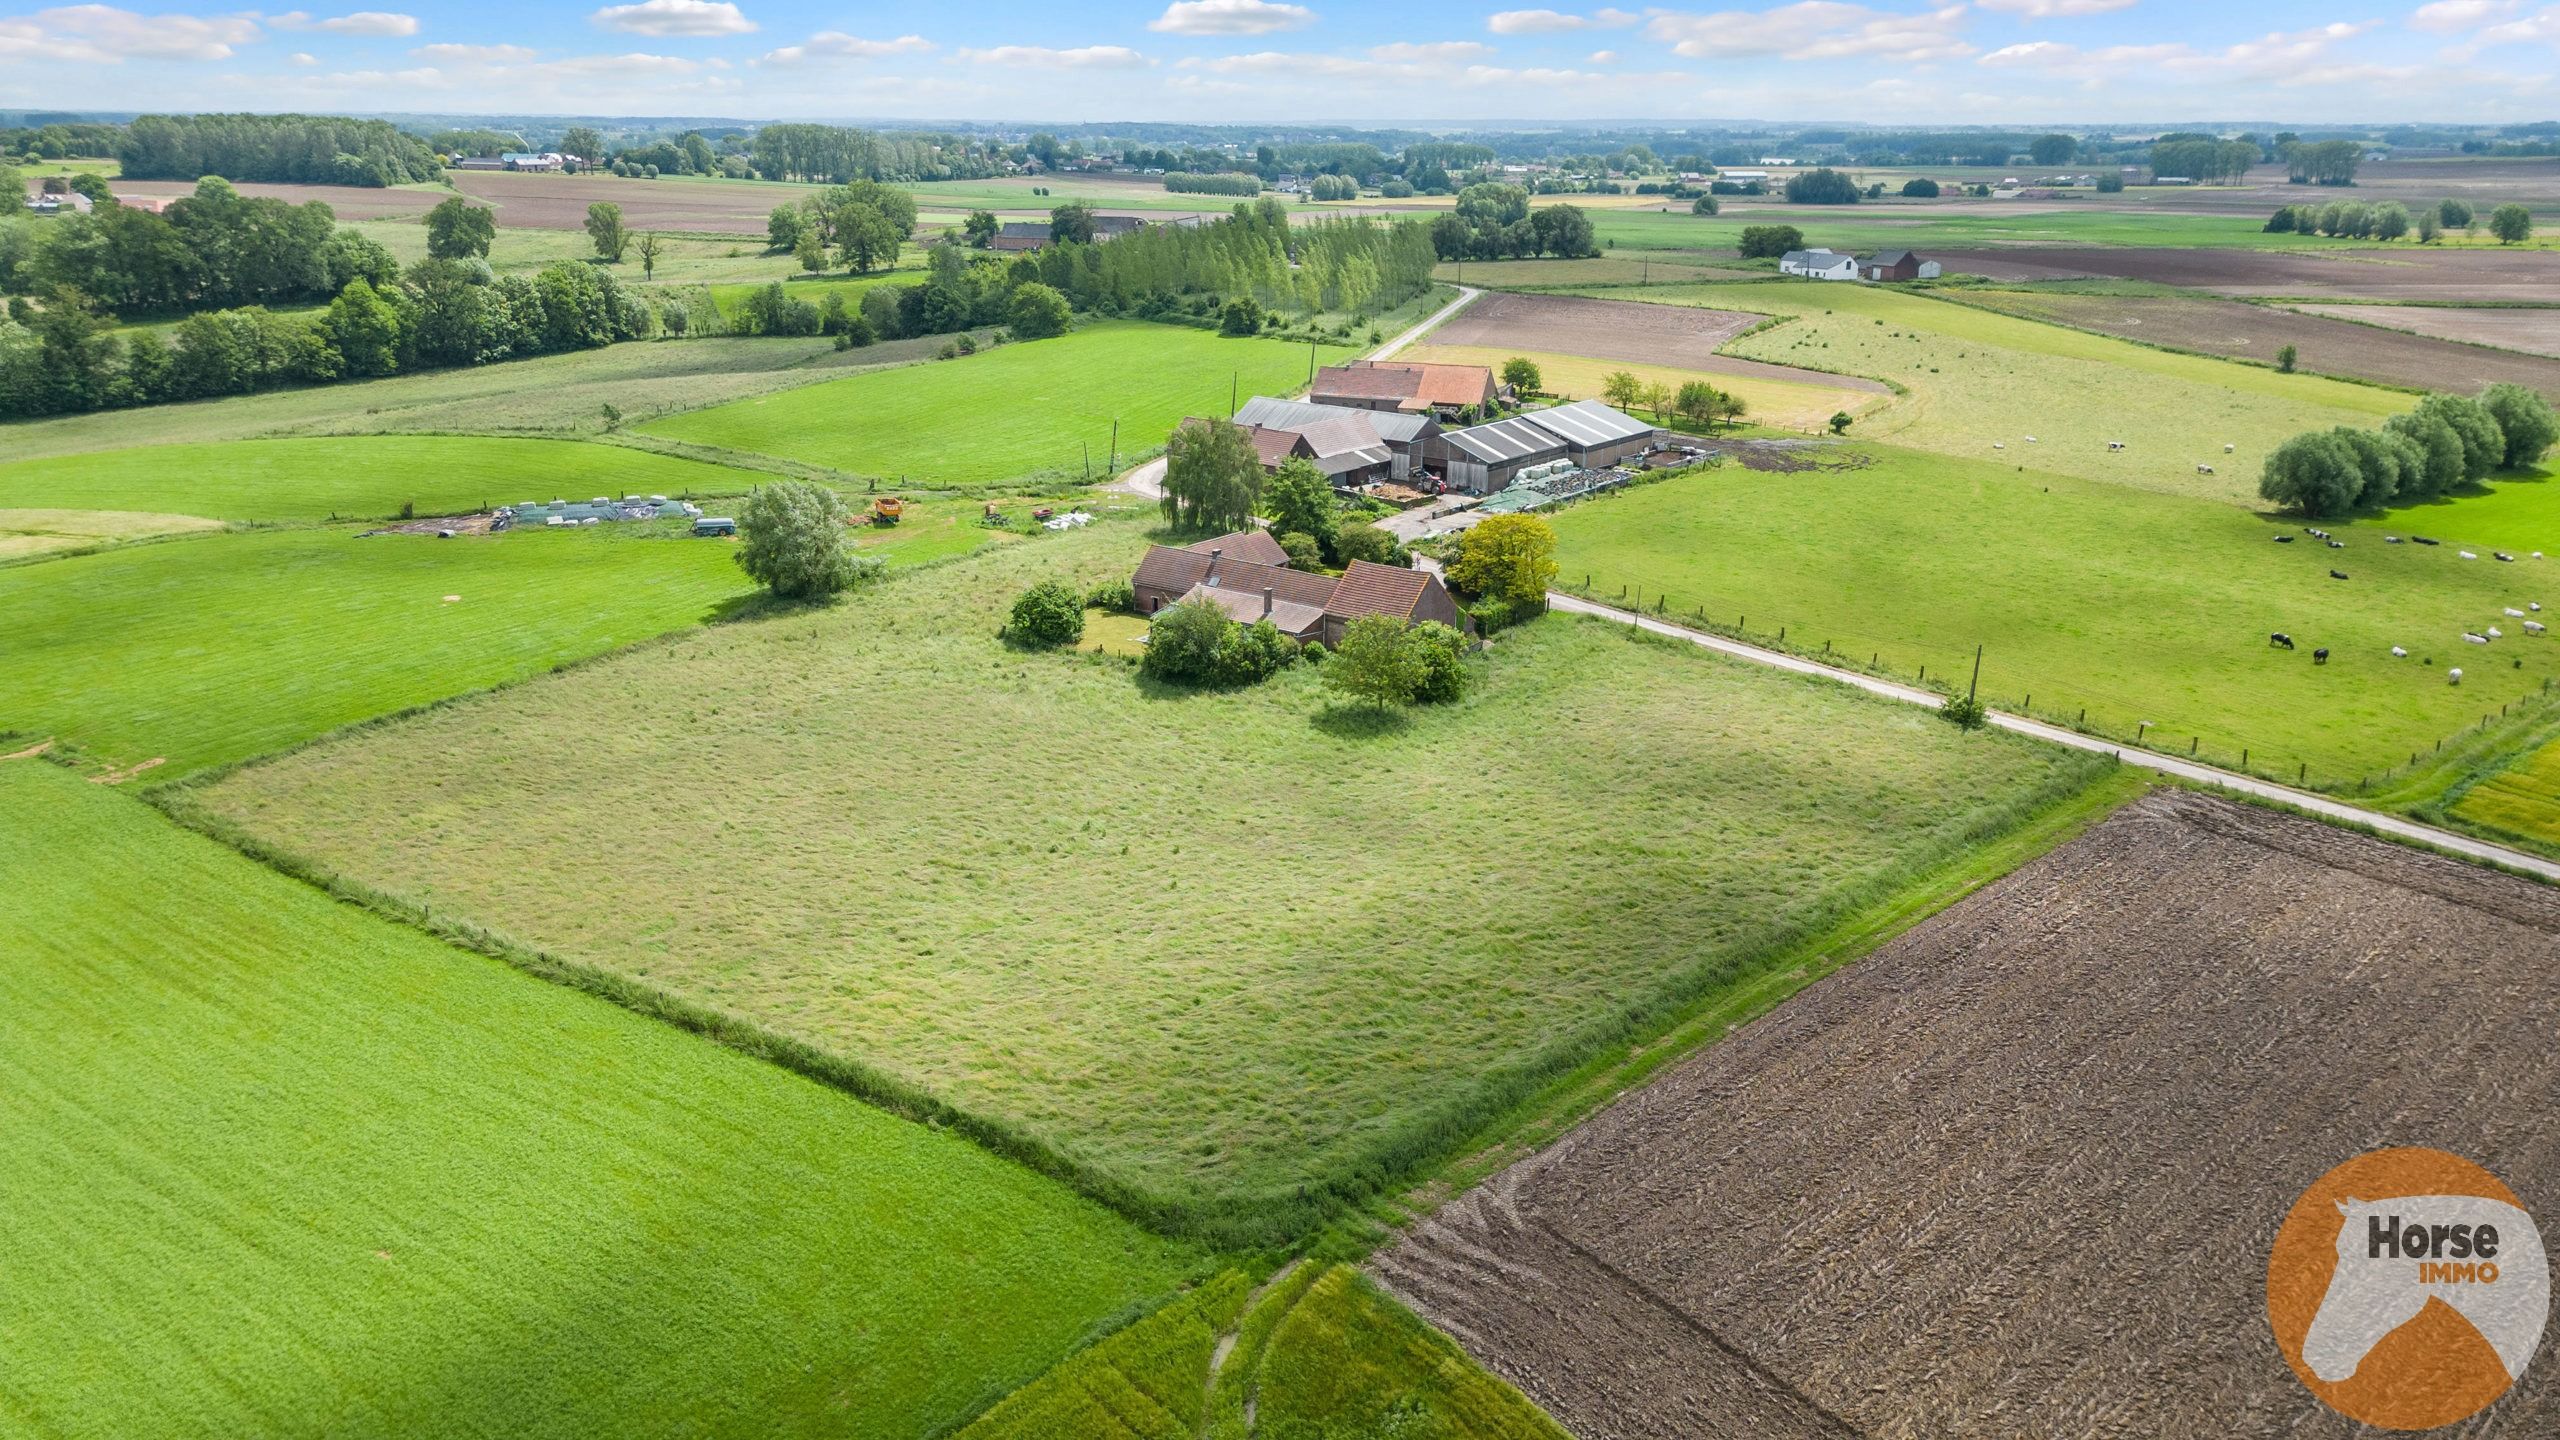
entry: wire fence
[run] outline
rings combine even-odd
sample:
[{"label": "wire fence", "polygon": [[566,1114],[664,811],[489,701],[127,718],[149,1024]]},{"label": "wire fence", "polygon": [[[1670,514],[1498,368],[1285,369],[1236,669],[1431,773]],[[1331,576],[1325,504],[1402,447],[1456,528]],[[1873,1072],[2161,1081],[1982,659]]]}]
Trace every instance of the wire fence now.
[{"label": "wire fence", "polygon": [[2482,748],[2511,729],[2524,730],[2560,712],[2560,696],[2549,677],[2535,690],[2482,712],[2479,720],[2384,769],[2312,776],[2307,762],[2280,749],[2218,740],[2216,750],[2204,751],[2202,733],[2140,720],[2110,724],[2108,716],[2071,702],[2038,708],[2034,692],[2022,690],[2013,697],[1976,690],[1977,655],[1950,666],[1923,662],[1910,669],[1873,646],[1864,658],[1826,638],[1816,646],[1809,631],[1763,612],[1761,628],[1751,627],[1752,614],[1737,610],[1729,623],[1701,603],[1683,606],[1669,592],[1646,593],[1639,584],[1619,584],[1614,592],[1592,572],[1579,578],[1561,577],[1557,589],[1582,599],[1691,630],[1823,663],[1834,668],[1929,690],[1950,698],[1973,691],[1986,707],[2132,748],[2186,759],[2255,778],[2333,794],[2367,794]]}]

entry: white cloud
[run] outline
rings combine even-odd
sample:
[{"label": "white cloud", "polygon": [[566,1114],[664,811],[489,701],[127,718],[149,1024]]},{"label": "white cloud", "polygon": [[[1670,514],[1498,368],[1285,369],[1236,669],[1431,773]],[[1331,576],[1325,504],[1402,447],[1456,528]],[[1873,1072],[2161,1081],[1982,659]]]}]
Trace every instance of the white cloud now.
[{"label": "white cloud", "polygon": [[1609,65],[1618,63],[1621,57],[1618,51],[1604,49],[1592,52],[1588,58],[1588,63],[1603,65]]},{"label": "white cloud", "polygon": [[595,55],[565,58],[510,69],[507,74],[567,77],[638,77],[692,75],[704,67],[693,59],[639,52],[614,55]]},{"label": "white cloud", "polygon": [[1466,41],[1443,42],[1399,42],[1370,47],[1369,55],[1382,61],[1423,62],[1466,60],[1489,56],[1494,53],[1493,47],[1480,42]]},{"label": "white cloud", "polygon": [[637,3],[609,6],[593,12],[588,19],[599,26],[658,37],[700,37],[749,33],[759,28],[733,3],[723,0],[641,0]]},{"label": "white cloud", "polygon": [[2063,42],[2038,41],[2008,46],[1981,56],[1978,64],[2038,69],[2097,82],[2146,75],[2192,80],[2245,76],[2285,85],[2338,83],[2349,76],[2347,68],[2328,59],[2336,44],[2372,30],[2377,22],[2339,22],[2298,32],[2275,32],[2216,50],[2201,50],[2184,42],[2104,47],[2088,50]]},{"label": "white cloud", "polygon": [[1258,35],[1303,28],[1315,21],[1315,14],[1305,6],[1271,0],[1175,0],[1147,27],[1154,32],[1193,35]]},{"label": "white cloud", "polygon": [[2538,43],[2560,44],[2560,6],[2553,6],[2527,17],[2488,28],[2479,32],[2459,58],[2470,58],[2486,47]]},{"label": "white cloud", "polygon": [[2405,22],[2409,28],[2438,33],[2456,33],[2470,31],[2513,13],[2519,8],[2517,0],[2433,0],[2414,11]]},{"label": "white cloud", "polygon": [[1009,45],[982,49],[963,49],[955,53],[957,60],[969,63],[1040,69],[1135,68],[1152,64],[1145,56],[1127,47],[1101,45],[1064,49],[1036,46]]},{"label": "white cloud", "polygon": [[316,66],[319,62],[316,57],[306,52],[295,52],[288,57],[290,63],[298,67],[309,67]]},{"label": "white cloud", "polygon": [[256,40],[260,32],[255,20],[244,15],[204,18],[181,15],[146,16],[100,3],[47,9],[30,16],[0,20],[0,59],[33,59],[109,64],[131,59],[214,61],[232,57],[234,45]]},{"label": "white cloud", "polygon": [[762,57],[761,63],[779,65],[795,64],[811,58],[874,59],[901,54],[929,52],[936,46],[919,35],[910,34],[886,40],[873,40],[834,31],[825,31],[813,35],[802,45],[777,48]]},{"label": "white cloud", "polygon": [[290,31],[317,31],[369,37],[405,37],[415,35],[420,27],[416,18],[405,13],[366,11],[331,18],[315,19],[305,12],[294,11],[268,18],[267,23],[278,29]]},{"label": "white cloud", "polygon": [[1642,17],[1626,11],[1610,8],[1596,11],[1588,16],[1560,12],[1550,9],[1530,9],[1499,12],[1488,18],[1488,27],[1493,33],[1508,35],[1558,33],[1591,28],[1619,28],[1636,23]]},{"label": "white cloud", "polygon": [[1763,12],[1728,11],[1702,15],[1657,11],[1646,32],[1651,39],[1672,42],[1675,53],[1691,58],[1776,56],[1794,61],[1866,57],[1907,64],[1974,54],[1975,48],[1959,36],[1966,7],[1960,3],[1917,14],[1886,12],[1841,0],[1801,0]]},{"label": "white cloud", "polygon": [[490,64],[519,63],[533,59],[536,53],[532,48],[511,44],[482,44],[436,43],[413,48],[410,53],[413,57],[436,62],[470,64]]},{"label": "white cloud", "polygon": [[2027,19],[2041,19],[2101,14],[2132,7],[2138,0],[1973,0],[1983,10],[2014,14]]}]

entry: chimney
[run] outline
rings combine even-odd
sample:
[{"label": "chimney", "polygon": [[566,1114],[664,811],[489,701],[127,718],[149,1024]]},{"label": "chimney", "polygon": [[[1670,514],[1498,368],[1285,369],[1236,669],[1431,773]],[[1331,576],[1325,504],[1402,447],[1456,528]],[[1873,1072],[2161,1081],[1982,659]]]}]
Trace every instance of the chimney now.
[{"label": "chimney", "polygon": [[1263,590],[1263,604],[1262,615],[1266,618],[1272,614],[1274,606],[1274,587],[1265,586]]},{"label": "chimney", "polygon": [[1217,581],[1217,575],[1219,564],[1223,554],[1223,548],[1213,548],[1210,552],[1210,564],[1204,576],[1204,583],[1215,585]]}]

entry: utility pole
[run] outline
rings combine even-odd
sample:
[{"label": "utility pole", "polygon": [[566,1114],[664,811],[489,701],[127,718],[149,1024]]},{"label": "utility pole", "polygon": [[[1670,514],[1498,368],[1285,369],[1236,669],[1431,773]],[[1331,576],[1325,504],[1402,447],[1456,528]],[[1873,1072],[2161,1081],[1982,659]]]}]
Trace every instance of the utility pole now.
[{"label": "utility pole", "polygon": [[1311,388],[1317,367],[1318,342],[1311,333],[1310,344],[1310,366],[1308,374],[1308,384]]},{"label": "utility pole", "polygon": [[1968,688],[1968,701],[1972,701],[1975,697],[1978,686],[1979,673],[1982,656],[1982,646],[1978,644],[1972,675]]},{"label": "utility pole", "polygon": [[1116,440],[1118,421],[1116,416],[1112,423],[1109,460],[1106,467],[1106,474],[1116,473]]},{"label": "utility pole", "polygon": [[1238,409],[1238,399],[1240,380],[1240,372],[1231,371],[1231,386],[1230,415],[1231,421]]}]

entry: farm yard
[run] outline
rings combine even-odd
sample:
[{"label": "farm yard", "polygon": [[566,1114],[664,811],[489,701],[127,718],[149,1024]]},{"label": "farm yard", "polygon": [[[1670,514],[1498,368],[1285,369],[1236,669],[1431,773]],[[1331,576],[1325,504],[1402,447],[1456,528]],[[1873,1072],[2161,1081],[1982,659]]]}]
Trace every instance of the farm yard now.
[{"label": "farm yard", "polygon": [[[1024,657],[991,639],[1001,606],[1030,579],[1066,571],[1079,585],[1126,571],[1139,547],[1128,525],[1104,526],[895,578],[830,614],[714,628],[237,771],[198,794],[209,811],[330,872],[746,1020],[944,1099],[1195,1228],[1265,1240],[1322,1217],[1305,1196],[1411,1166],[1635,1016],[1729,983],[1788,939],[2085,784],[2096,762],[2000,737],[1965,737],[1923,715],[1559,618],[1507,637],[1475,699],[1387,731],[1323,708],[1303,670],[1246,693],[1166,693],[1106,657]],[[609,813],[624,863],[659,879],[646,893],[566,891],[542,882]],[[1470,901],[1460,922],[1416,927],[1450,882],[1439,864],[1380,866],[1374,859],[1426,834],[1470,836]],[[1607,733],[1607,746],[1523,745],[1523,734]]]},{"label": "farm yard", "polygon": [[[1787,322],[1744,335],[1727,349],[1747,358],[1895,382],[1910,393],[1859,422],[1857,433],[1973,460],[1997,458],[2027,469],[2200,498],[2254,502],[2256,470],[2272,447],[2303,429],[2345,424],[2368,426],[2413,403],[2410,397],[2314,376],[2286,375],[2211,358],[2178,354],[1879,287],[1775,281],[1657,288],[1642,292],[1648,302],[1785,316]],[[2128,442],[2124,453],[2108,450],[2111,439]],[[2196,473],[2209,460],[2218,474]]]},{"label": "farm yard", "polygon": [[[2346,1155],[2441,1133],[2529,1196],[2560,1184],[2560,1150],[2528,1099],[2560,1084],[2549,1036],[2560,1004],[2537,979],[2560,938],[2560,905],[2549,889],[2309,822],[2180,792],[2161,792],[1902,935],[1450,1205],[1370,1263],[1381,1282],[1585,1437],[1928,1438],[1960,1434],[2342,1436],[2357,1428],[2321,1407],[2267,1342],[2265,1245],[2304,1184]],[[2560,1378],[2532,1371],[2499,1403],[2494,1433],[2542,1433],[2560,1421]],[[2180,1263],[2158,1264],[2163,1233],[2176,1234]],[[2204,1206],[2216,1223],[2161,1227]]]},{"label": "farm yard", "polygon": [[2303,303],[2289,307],[2303,313],[2326,316],[2367,326],[2406,331],[2447,341],[2560,358],[2560,307],[2546,308]]},{"label": "farm yard", "polygon": [[1007,345],[955,360],[884,370],[670,417],[642,427],[644,433],[724,452],[755,452],[926,487],[983,484],[1029,476],[1108,478],[1114,422],[1118,424],[1119,456],[1139,459],[1188,415],[1227,415],[1231,397],[1302,389],[1315,363],[1332,363],[1353,353],[1348,346],[1306,347],[1276,340],[1226,338],[1201,329],[1108,321],[1053,339]]},{"label": "farm yard", "polygon": [[0,945],[1,1205],[10,1217],[0,1298],[10,1429],[83,1440],[129,1435],[588,1436],[670,1428],[707,1433],[921,1435],[1036,1375],[1099,1323],[1194,1274],[1204,1258],[949,1134],[894,1118],[768,1065],[341,904],[41,759],[0,760]]},{"label": "farm yard", "polygon": [[[2160,346],[2276,365],[2281,348],[2294,347],[2299,370],[2419,390],[2440,389],[2469,394],[2499,381],[2523,384],[2560,399],[2560,359],[2464,344],[2379,327],[2386,322],[2358,323],[2369,306],[2334,306],[2322,314],[2201,297],[2086,294],[2052,291],[1967,289],[1959,293],[1964,304]],[[2560,316],[2555,312],[2396,307],[2390,313],[2458,317],[2491,315]],[[2560,338],[2560,324],[2546,317],[2540,323]]]},{"label": "farm yard", "polygon": [[[2334,787],[2392,770],[2507,707],[2538,714],[2546,684],[2560,673],[2560,643],[2517,631],[2489,654],[2461,639],[2560,589],[2560,560],[2462,561],[2459,547],[2502,544],[2478,532],[2560,528],[2560,489],[2536,479],[2333,527],[2345,550],[2270,541],[2299,527],[2246,511],[2123,486],[1861,443],[1873,465],[1792,475],[1781,485],[1732,468],[1680,476],[1556,514],[1562,584],[1686,614],[1703,605],[1711,623],[1834,650],[1854,662],[1879,656],[1893,674],[1964,685],[1976,645],[1983,647],[1981,692],[1986,702],[2133,739],[2237,766]],[[2444,538],[2442,546],[2384,543],[2385,533]],[[2299,636],[2299,653],[2270,648],[2270,633]],[[2451,665],[2468,670],[2460,688],[2445,683]]]}]

